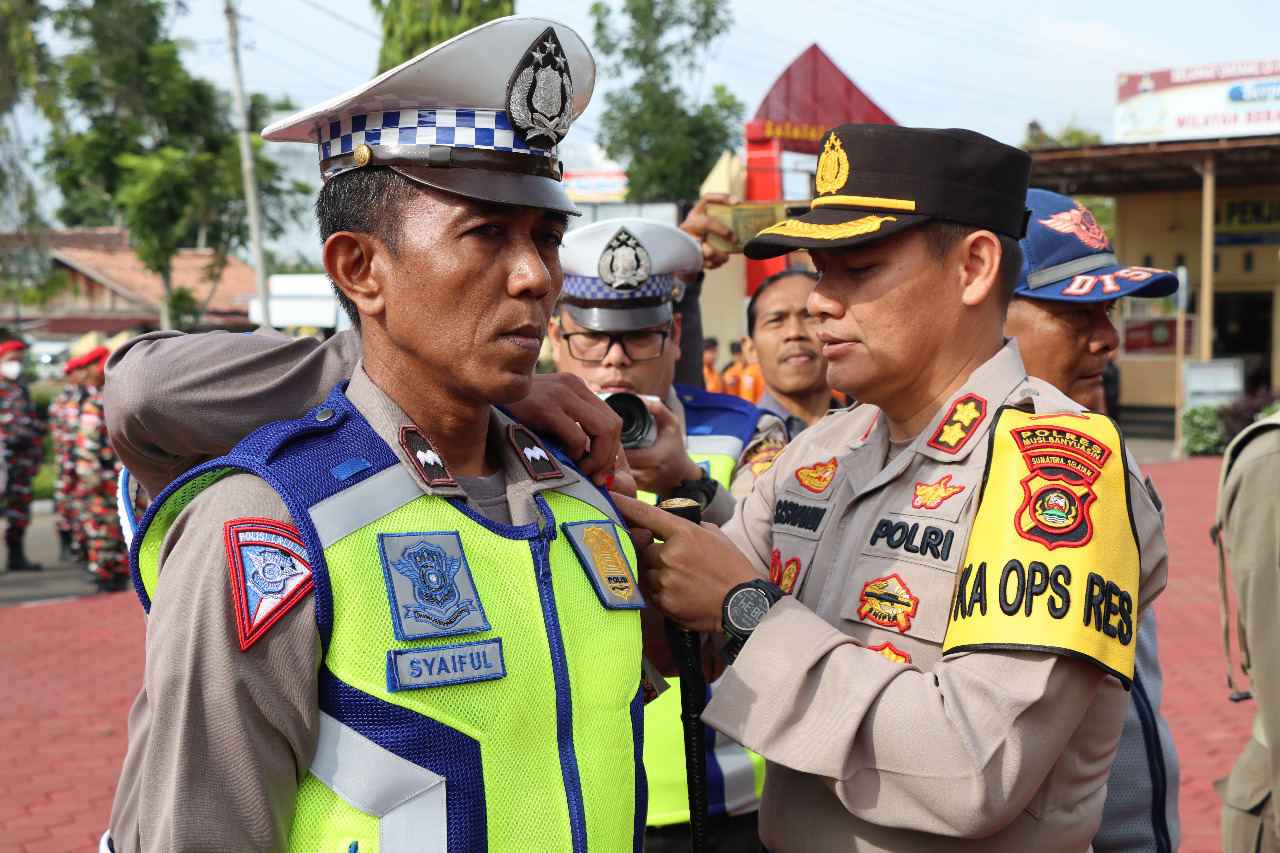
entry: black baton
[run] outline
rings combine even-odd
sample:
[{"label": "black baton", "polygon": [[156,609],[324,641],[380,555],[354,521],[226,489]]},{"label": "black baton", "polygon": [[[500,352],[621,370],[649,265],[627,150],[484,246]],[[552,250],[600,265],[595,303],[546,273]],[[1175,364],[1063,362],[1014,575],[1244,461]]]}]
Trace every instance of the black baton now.
[{"label": "black baton", "polygon": [[[710,850],[709,833],[709,804],[705,746],[705,731],[700,717],[706,706],[706,682],[702,667],[700,635],[666,618],[664,622],[666,637],[677,666],[680,678],[681,710],[690,819],[691,850],[695,853],[706,853]],[[701,522],[701,507],[695,500],[675,498],[660,503],[658,508],[697,524]]]}]

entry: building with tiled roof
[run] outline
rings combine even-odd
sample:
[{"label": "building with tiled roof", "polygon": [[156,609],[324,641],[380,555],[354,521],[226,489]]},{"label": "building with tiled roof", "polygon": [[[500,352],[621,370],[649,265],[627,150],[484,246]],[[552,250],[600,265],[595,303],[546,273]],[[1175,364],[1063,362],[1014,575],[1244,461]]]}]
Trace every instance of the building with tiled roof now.
[{"label": "building with tiled roof", "polygon": [[[48,298],[43,305],[22,306],[22,331],[49,336],[79,335],[94,331],[110,335],[126,330],[146,331],[158,328],[163,289],[161,277],[145,268],[131,247],[127,228],[103,227],[45,231],[33,238],[24,234],[0,234],[0,248],[37,250],[47,255],[52,268],[66,272],[70,284]],[[173,259],[171,281],[173,289],[187,288],[203,308],[198,325],[202,328],[250,329],[247,300],[257,292],[253,268],[232,256],[216,278],[209,277],[215,253],[208,249],[182,249]]]}]

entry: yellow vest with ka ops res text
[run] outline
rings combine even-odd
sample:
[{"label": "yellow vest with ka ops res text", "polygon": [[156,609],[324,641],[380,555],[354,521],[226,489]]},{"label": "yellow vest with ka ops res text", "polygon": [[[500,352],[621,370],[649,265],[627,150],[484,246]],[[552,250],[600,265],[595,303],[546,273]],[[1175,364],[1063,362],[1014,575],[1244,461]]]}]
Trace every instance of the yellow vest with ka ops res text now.
[{"label": "yellow vest with ka ops res text", "polygon": [[1117,677],[1128,690],[1133,679],[1140,562],[1132,515],[1123,445],[1113,420],[1097,413],[1036,415],[1005,406],[996,416],[980,502],[957,584],[943,654],[984,650],[1023,650],[1052,652],[1088,661]]},{"label": "yellow vest with ka ops res text", "polygon": [[[642,730],[640,595],[634,583],[634,549],[610,502],[584,479],[535,493],[540,521],[518,527],[491,522],[458,499],[425,494],[417,479],[345,398],[343,383],[309,417],[263,427],[225,457],[201,466],[166,490],[148,510],[131,554],[145,607],[155,591],[161,543],[182,509],[210,484],[238,470],[254,473],[277,489],[290,511],[314,582],[316,616],[324,654],[319,673],[320,734],[315,757],[297,794],[289,850],[375,851],[630,850],[638,847],[644,824],[645,786],[640,757]],[[511,426],[512,440],[563,479],[560,467],[524,427]],[[258,528],[227,532],[246,536],[247,550],[273,541]]]}]

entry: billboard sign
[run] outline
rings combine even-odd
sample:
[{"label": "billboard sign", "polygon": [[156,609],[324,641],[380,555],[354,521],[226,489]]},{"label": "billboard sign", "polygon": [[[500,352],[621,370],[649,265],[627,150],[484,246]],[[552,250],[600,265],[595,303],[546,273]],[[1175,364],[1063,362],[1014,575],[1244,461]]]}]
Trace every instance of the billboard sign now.
[{"label": "billboard sign", "polygon": [[1220,63],[1119,75],[1115,113],[1115,141],[1121,143],[1200,139],[1276,134],[1280,132],[1280,59]]}]

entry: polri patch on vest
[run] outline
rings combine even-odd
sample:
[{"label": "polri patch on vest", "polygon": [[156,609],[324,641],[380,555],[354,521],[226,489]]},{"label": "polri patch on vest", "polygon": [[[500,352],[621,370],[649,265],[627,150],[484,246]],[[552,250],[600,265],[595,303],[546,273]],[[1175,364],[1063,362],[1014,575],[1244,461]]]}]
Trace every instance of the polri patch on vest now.
[{"label": "polri patch on vest", "polygon": [[268,519],[242,518],[229,521],[224,525],[225,542],[231,577],[236,624],[241,650],[246,651],[299,600],[312,590],[313,580],[306,549],[296,527]]},{"label": "polri patch on vest", "polygon": [[536,481],[562,478],[564,475],[559,466],[546,448],[532,432],[522,425],[512,424],[509,428],[509,437],[530,475]]},{"label": "polri patch on vest", "polygon": [[387,654],[387,684],[389,693],[502,678],[506,673],[500,637],[488,640],[414,649],[390,650]]},{"label": "polri patch on vest", "polygon": [[613,522],[603,521],[564,522],[561,526],[593,586],[603,606],[610,609],[638,609],[647,606],[636,584]]},{"label": "polri patch on vest", "polygon": [[399,436],[400,444],[427,485],[432,487],[458,486],[457,482],[428,436],[415,426],[402,424]]},{"label": "polri patch on vest", "polygon": [[988,406],[987,401],[974,394],[966,394],[954,403],[948,415],[942,422],[927,443],[931,447],[952,454],[958,453],[965,445],[986,417]]},{"label": "polri patch on vest", "polygon": [[395,635],[399,640],[411,640],[488,630],[490,626],[484,612],[457,532],[430,532],[423,533],[379,534],[379,549],[386,581]]}]

